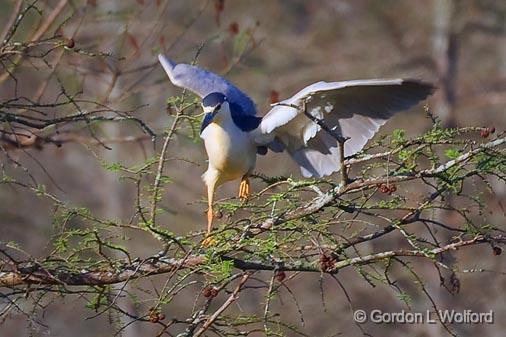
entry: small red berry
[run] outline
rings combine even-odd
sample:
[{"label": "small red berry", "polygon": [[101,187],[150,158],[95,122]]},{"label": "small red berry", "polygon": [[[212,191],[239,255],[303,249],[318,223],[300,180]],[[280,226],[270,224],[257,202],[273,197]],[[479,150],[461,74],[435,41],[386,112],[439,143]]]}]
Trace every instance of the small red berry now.
[{"label": "small red berry", "polygon": [[480,136],[483,138],[485,138],[489,137],[490,133],[489,129],[482,129],[480,132]]}]

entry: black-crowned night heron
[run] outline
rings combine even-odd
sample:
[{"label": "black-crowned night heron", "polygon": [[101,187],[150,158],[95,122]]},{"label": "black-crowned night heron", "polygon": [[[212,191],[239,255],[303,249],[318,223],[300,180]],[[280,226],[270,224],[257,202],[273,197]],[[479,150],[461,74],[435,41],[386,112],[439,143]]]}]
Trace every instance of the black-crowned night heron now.
[{"label": "black-crowned night heron", "polygon": [[[395,79],[375,79],[333,82],[318,82],[304,88],[292,97],[278,103],[263,117],[256,116],[256,109],[251,99],[239,89],[218,75],[188,64],[176,64],[161,54],[159,60],[174,85],[190,90],[202,98],[202,106],[205,113],[200,132],[201,137],[204,141],[209,160],[209,166],[203,177],[208,193],[208,217],[207,234],[211,233],[213,217],[213,196],[216,188],[224,182],[241,178],[239,198],[247,198],[249,191],[248,177],[254,169],[257,154],[266,154],[267,148],[277,152],[287,151],[300,167],[302,175],[306,177],[323,177],[339,170],[343,159],[360,151],[366,143],[391,116],[398,112],[409,108],[430,95],[435,88],[430,84],[415,80]],[[339,137],[347,141],[338,141]]]}]

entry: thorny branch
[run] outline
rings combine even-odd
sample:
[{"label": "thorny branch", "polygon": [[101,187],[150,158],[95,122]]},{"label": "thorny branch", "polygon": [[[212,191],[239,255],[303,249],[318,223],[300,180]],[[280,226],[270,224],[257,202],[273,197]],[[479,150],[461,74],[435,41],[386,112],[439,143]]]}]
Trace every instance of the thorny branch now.
[{"label": "thorny branch", "polygon": [[[93,271],[82,270],[76,273],[63,268],[55,269],[45,269],[30,262],[17,262],[16,271],[8,272],[0,272],[0,286],[12,287],[27,284],[43,285],[47,284],[71,286],[85,286],[114,284],[152,275],[164,274],[187,268],[193,268],[207,263],[205,255],[197,255],[179,259],[153,257],[144,261],[131,264],[126,263],[117,269],[104,269]],[[468,240],[462,240],[437,248],[426,251],[418,250],[408,250],[400,249],[346,259],[335,262],[332,268],[323,270],[317,261],[311,262],[300,262],[278,261],[272,264],[256,261],[248,261],[229,257],[225,255],[220,258],[226,261],[231,261],[235,268],[246,271],[268,271],[272,270],[285,271],[313,272],[334,274],[343,268],[368,264],[397,257],[420,257],[425,258],[429,255],[436,256],[448,251],[456,250],[468,246],[485,243],[506,243],[506,236],[501,235],[489,238],[479,235]]]}]

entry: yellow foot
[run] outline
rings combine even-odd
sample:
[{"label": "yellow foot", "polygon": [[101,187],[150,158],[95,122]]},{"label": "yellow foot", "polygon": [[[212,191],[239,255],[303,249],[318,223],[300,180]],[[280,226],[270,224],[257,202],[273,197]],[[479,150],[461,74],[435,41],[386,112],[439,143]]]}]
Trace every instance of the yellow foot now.
[{"label": "yellow foot", "polygon": [[250,186],[249,181],[247,178],[243,178],[241,181],[239,188],[239,197],[241,200],[245,200],[249,198],[250,192]]},{"label": "yellow foot", "polygon": [[206,236],[202,242],[201,241],[201,246],[205,248],[208,247],[212,246],[216,244],[216,240],[212,238],[211,234],[213,218],[214,218],[214,214],[211,203],[209,206],[207,212],[207,221],[208,219],[207,228],[207,232]]},{"label": "yellow foot", "polygon": [[218,242],[209,234],[207,234],[205,238],[201,243],[201,246],[205,248],[213,246]]}]

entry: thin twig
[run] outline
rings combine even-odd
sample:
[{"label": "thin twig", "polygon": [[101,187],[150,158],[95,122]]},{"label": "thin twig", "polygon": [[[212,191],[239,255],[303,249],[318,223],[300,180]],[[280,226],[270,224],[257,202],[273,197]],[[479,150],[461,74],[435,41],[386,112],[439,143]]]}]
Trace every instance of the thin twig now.
[{"label": "thin twig", "polygon": [[252,274],[250,273],[245,273],[241,279],[240,279],[239,283],[227,300],[223,303],[221,307],[216,310],[206,321],[203,325],[201,329],[196,332],[192,337],[198,337],[202,335],[214,322],[231,304],[237,300],[239,292],[240,292],[242,287],[248,279]]}]

